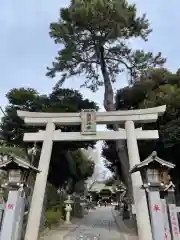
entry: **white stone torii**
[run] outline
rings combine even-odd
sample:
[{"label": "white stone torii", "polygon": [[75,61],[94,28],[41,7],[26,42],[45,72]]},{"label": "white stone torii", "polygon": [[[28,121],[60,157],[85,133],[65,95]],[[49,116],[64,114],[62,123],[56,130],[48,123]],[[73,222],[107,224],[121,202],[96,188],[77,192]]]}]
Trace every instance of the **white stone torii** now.
[{"label": "white stone torii", "polygon": [[[25,240],[37,240],[38,238],[40,221],[46,185],[53,143],[53,141],[76,141],[99,140],[110,140],[127,139],[127,144],[130,168],[131,168],[140,163],[139,151],[138,150],[137,140],[152,139],[158,139],[158,130],[143,131],[141,128],[135,129],[134,123],[136,122],[140,123],[155,122],[159,116],[160,116],[165,112],[166,106],[161,106],[153,108],[137,110],[103,112],[97,112],[95,120],[97,124],[102,124],[125,123],[125,129],[119,129],[119,131],[111,131],[91,133],[84,135],[78,132],[62,132],[59,130],[55,130],[55,126],[60,125],[82,125],[82,117],[81,113],[43,113],[35,112],[17,111],[18,116],[23,119],[26,124],[38,126],[46,126],[46,130],[33,133],[24,133],[24,141],[29,142],[43,142],[38,168],[41,172],[36,177],[30,210],[28,220],[25,238]],[[144,190],[140,188],[142,185],[142,180],[139,172],[136,173],[132,174],[132,180],[134,200],[136,211],[136,217],[138,229],[138,234],[139,240],[153,240],[152,236],[147,203],[145,192]]]}]

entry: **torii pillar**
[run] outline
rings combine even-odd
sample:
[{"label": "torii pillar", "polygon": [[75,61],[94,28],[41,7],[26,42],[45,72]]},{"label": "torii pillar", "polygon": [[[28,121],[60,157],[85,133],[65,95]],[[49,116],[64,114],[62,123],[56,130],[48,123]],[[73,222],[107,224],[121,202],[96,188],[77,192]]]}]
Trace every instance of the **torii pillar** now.
[{"label": "torii pillar", "polygon": [[38,167],[40,171],[38,178],[36,175],[36,179],[33,192],[28,219],[28,221],[26,229],[25,239],[23,240],[37,240],[38,238],[39,232],[40,222],[42,211],[46,186],[49,168],[50,162],[53,143],[53,136],[55,128],[55,124],[52,121],[48,122],[46,126],[46,130],[44,135],[44,139],[43,143]]}]

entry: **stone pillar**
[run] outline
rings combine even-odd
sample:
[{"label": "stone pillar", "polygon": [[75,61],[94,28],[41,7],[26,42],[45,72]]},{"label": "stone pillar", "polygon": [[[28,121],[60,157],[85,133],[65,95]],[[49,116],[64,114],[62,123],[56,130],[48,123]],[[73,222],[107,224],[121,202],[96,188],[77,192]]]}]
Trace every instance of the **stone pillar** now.
[{"label": "stone pillar", "polygon": [[[142,183],[143,185],[141,176],[139,172],[138,172],[131,174],[132,181],[133,193],[134,197],[134,201],[136,212],[136,216],[139,240],[153,240],[152,235],[150,222],[148,208],[145,190],[141,189]],[[135,130],[134,122],[132,121],[127,121],[125,122],[125,126],[127,137],[127,143],[129,160],[130,168],[134,167],[135,165],[140,163],[140,160],[138,147]]]},{"label": "stone pillar", "polygon": [[168,213],[166,200],[165,199],[161,199],[163,211],[164,219],[164,223],[165,235],[166,239],[165,237],[166,240],[171,240],[171,236],[169,222]]},{"label": "stone pillar", "polygon": [[22,239],[23,231],[23,225],[24,217],[25,211],[24,213],[25,207],[25,197],[24,192],[21,192],[21,197],[20,195],[19,200],[18,202],[16,214],[17,214],[16,226],[16,230],[14,235],[14,239],[18,240]]},{"label": "stone pillar", "polygon": [[22,224],[22,220],[24,215],[24,199],[22,198],[21,197],[22,192],[19,190],[10,190],[8,195],[8,199],[6,205],[3,221],[2,226],[0,238],[2,240],[15,240],[20,239],[21,233]]},{"label": "stone pillar", "polygon": [[167,204],[175,204],[176,206],[175,194],[173,190],[168,190],[166,191],[165,192],[164,197],[165,197]]},{"label": "stone pillar", "polygon": [[172,236],[172,240],[180,240],[180,233],[179,224],[177,216],[176,205],[174,204],[168,204],[169,217],[170,223],[170,228]]},{"label": "stone pillar", "polygon": [[154,191],[150,190],[148,193],[149,207],[149,209],[151,217],[151,222],[153,234],[153,239],[156,240],[163,240],[168,238],[165,238],[165,231],[164,218],[162,202],[161,201],[159,191]]},{"label": "stone pillar", "polygon": [[26,230],[25,239],[23,240],[36,240],[38,239],[39,229],[44,198],[45,191],[46,187],[47,179],[48,174],[52,148],[53,144],[53,133],[55,129],[55,124],[52,122],[48,122],[46,128],[43,145],[42,146],[41,154],[38,167],[40,171],[41,172],[37,174],[33,192],[31,204],[29,213],[27,226]]},{"label": "stone pillar", "polygon": [[169,218],[170,229],[172,237],[173,240],[179,240],[180,238],[180,232],[178,218],[176,208],[176,204],[174,190],[167,190],[165,196],[166,202],[167,202]]},{"label": "stone pillar", "polygon": [[63,203],[65,203],[65,210],[66,218],[65,223],[67,224],[71,224],[70,218],[71,219],[72,206],[71,206],[73,203],[72,199],[71,201],[71,196],[69,195],[67,200]]},{"label": "stone pillar", "polygon": [[71,224],[70,218],[70,214],[72,210],[71,204],[66,204],[65,210],[66,212],[66,218],[65,223],[67,224]]}]

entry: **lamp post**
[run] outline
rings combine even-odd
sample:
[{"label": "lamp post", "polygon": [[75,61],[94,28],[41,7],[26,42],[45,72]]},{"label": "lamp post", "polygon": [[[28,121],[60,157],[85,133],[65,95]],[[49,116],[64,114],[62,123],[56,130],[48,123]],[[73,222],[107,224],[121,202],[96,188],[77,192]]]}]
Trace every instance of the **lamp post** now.
[{"label": "lamp post", "polygon": [[0,239],[3,240],[17,240],[21,239],[22,228],[23,222],[25,203],[25,191],[24,191],[27,186],[27,181],[31,170],[38,172],[38,169],[21,159],[12,155],[8,154],[1,154],[0,157],[1,161],[0,162],[0,169],[7,171],[8,175],[8,179],[2,186],[3,188],[7,188],[9,190],[7,203],[6,204],[5,211],[3,219],[1,232]]},{"label": "lamp post", "polygon": [[163,176],[168,174],[169,170],[175,167],[175,165],[171,163],[167,162],[163,160],[158,157],[156,152],[154,151],[149,157],[139,164],[134,166],[130,171],[131,175],[132,174],[138,171],[142,174],[141,175],[143,182],[142,189],[143,187],[146,191],[148,198],[149,209],[151,220],[151,224],[153,235],[153,239],[156,240],[162,240],[166,239],[169,240],[171,239],[170,234],[166,226],[166,222],[164,213],[162,200],[160,197],[160,191],[162,191],[165,187],[166,186],[163,180]]}]

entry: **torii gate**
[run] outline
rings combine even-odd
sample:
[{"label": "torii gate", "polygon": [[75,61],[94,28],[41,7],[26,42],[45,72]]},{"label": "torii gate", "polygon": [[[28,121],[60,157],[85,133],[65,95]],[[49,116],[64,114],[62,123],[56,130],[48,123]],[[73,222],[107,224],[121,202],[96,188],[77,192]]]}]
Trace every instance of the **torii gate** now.
[{"label": "torii gate", "polygon": [[[36,177],[30,210],[28,220],[25,238],[25,240],[38,240],[39,227],[42,209],[50,161],[53,141],[73,141],[106,140],[117,140],[122,139],[127,141],[128,152],[130,168],[131,168],[140,163],[139,151],[138,150],[137,140],[154,139],[158,139],[158,130],[147,130],[143,131],[142,128],[135,129],[134,123],[140,123],[155,122],[159,116],[165,112],[166,107],[165,105],[159,107],[136,110],[121,111],[101,112],[97,112],[93,110],[84,110],[80,113],[46,113],[21,111],[17,111],[18,116],[23,119],[27,125],[46,126],[46,130],[33,133],[24,133],[24,142],[43,142],[38,169],[39,167],[40,172]],[[142,180],[139,172],[132,174],[132,180],[134,200],[136,211],[136,216],[139,240],[152,240],[152,236],[147,203],[145,192],[141,187],[142,185]],[[115,124],[113,123],[121,124],[125,123],[125,129],[120,128],[119,131],[108,131],[100,132],[96,131],[96,124]],[[56,125],[81,125],[81,132],[62,132],[59,130],[55,130]]]}]

